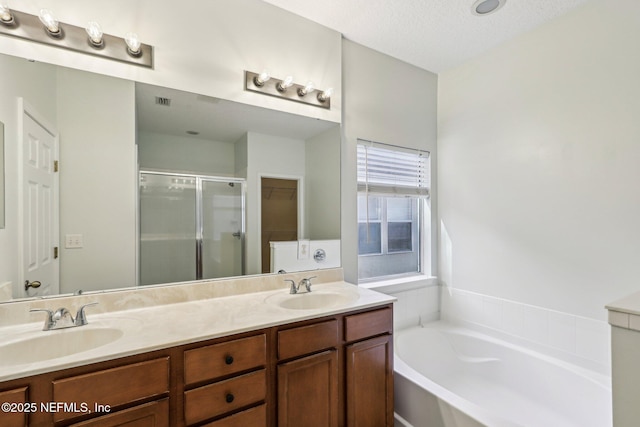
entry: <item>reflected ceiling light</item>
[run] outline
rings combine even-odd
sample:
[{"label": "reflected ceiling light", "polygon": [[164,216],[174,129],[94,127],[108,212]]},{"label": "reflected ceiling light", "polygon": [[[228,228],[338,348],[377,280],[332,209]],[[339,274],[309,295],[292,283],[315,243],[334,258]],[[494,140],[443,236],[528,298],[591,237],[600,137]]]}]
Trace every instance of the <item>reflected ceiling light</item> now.
[{"label": "reflected ceiling light", "polygon": [[299,88],[297,92],[300,97],[304,97],[307,94],[315,90],[315,85],[312,81],[308,81],[304,87],[300,88]]},{"label": "reflected ceiling light", "polygon": [[52,11],[48,9],[41,9],[39,14],[39,18],[41,22],[45,27],[48,33],[52,36],[57,37],[61,37],[62,33],[60,29],[59,24]]},{"label": "reflected ceiling light", "polygon": [[0,5],[0,22],[4,24],[12,24],[14,23],[14,19],[10,9],[5,5]]},{"label": "reflected ceiling light", "polygon": [[98,48],[104,46],[103,33],[100,25],[96,21],[92,21],[87,24],[86,31],[89,37],[89,41],[91,45]]},{"label": "reflected ceiling light", "polygon": [[137,34],[132,32],[126,34],[124,39],[127,45],[127,50],[130,55],[137,57],[141,55],[140,46],[141,48],[141,43]]},{"label": "reflected ceiling light", "polygon": [[254,78],[254,82],[256,86],[261,87],[268,81],[269,81],[271,77],[269,71],[265,69],[259,75]]},{"label": "reflected ceiling light", "polygon": [[294,79],[292,75],[288,75],[285,79],[277,84],[276,87],[279,92],[284,92],[290,87],[294,84]]},{"label": "reflected ceiling light", "polygon": [[[293,76],[289,75],[282,80],[271,77],[268,71],[264,70],[261,74],[249,71],[245,71],[245,90],[289,100],[327,109],[331,109],[331,97],[334,91],[331,87],[325,90],[317,90],[314,83],[310,81],[304,85],[295,84]],[[312,96],[305,96],[315,91],[316,93]]]},{"label": "reflected ceiling light", "polygon": [[0,8],[0,35],[4,35],[100,57],[106,59],[114,60],[133,65],[153,68],[153,46],[141,43],[137,35],[130,33],[124,38],[103,33],[98,22],[89,22],[85,28],[58,21],[50,9],[41,9],[39,15],[35,15],[10,9],[3,4]]},{"label": "reflected ceiling light", "polygon": [[478,16],[484,16],[492,13],[503,7],[507,0],[476,0],[472,7],[472,13]]},{"label": "reflected ceiling light", "polygon": [[333,88],[329,88],[322,92],[321,92],[317,95],[317,99],[321,102],[326,102],[332,96],[333,92]]}]

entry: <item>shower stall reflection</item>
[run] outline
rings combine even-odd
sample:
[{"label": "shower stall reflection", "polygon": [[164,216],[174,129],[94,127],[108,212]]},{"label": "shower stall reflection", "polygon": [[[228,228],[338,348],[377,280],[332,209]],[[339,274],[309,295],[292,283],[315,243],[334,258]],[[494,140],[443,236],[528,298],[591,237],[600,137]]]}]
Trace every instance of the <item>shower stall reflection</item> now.
[{"label": "shower stall reflection", "polygon": [[245,183],[242,179],[144,171],[140,173],[140,269],[140,284],[144,285],[244,275]]}]

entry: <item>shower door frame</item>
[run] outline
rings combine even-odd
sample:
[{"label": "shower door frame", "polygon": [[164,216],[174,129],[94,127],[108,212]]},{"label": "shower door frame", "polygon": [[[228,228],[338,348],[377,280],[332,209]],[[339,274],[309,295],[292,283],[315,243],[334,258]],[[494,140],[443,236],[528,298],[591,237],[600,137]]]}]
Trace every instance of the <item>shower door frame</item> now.
[{"label": "shower door frame", "polygon": [[[196,280],[203,280],[203,255],[204,223],[203,218],[204,214],[203,207],[203,181],[210,182],[229,183],[240,184],[241,188],[241,224],[240,231],[241,259],[241,271],[240,275],[245,275],[246,269],[246,249],[245,245],[246,221],[246,180],[242,178],[202,175],[190,173],[168,172],[149,170],[139,170],[138,176],[140,181],[142,174],[146,174],[166,176],[180,178],[195,179],[196,205],[195,237],[196,249]],[[140,212],[140,191],[138,188],[138,209]],[[141,221],[140,213],[138,213],[139,221]],[[140,233],[137,240],[140,241]]]}]

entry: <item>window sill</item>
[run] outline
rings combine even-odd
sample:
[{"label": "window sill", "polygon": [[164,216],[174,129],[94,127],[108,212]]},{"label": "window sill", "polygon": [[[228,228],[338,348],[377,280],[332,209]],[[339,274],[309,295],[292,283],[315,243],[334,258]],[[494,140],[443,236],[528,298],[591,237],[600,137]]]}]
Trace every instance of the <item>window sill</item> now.
[{"label": "window sill", "polygon": [[411,275],[413,276],[408,276],[382,280],[359,283],[358,286],[365,288],[374,290],[385,293],[390,292],[400,292],[423,287],[436,286],[439,284],[438,277],[434,276],[420,275]]}]

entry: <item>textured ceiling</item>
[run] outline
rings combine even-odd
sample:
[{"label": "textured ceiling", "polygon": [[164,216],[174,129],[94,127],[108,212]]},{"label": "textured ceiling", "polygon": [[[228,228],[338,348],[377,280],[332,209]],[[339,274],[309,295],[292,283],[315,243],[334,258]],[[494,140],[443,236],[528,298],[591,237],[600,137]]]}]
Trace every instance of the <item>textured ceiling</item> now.
[{"label": "textured ceiling", "polygon": [[565,13],[590,0],[507,0],[505,5],[495,13],[481,17],[472,14],[471,8],[475,0],[263,0],[269,3],[304,17],[342,33],[345,38],[427,70],[438,73],[455,67],[491,48]]}]

